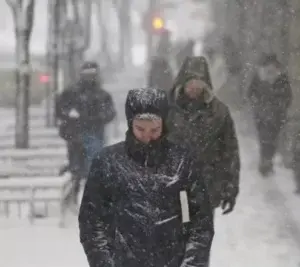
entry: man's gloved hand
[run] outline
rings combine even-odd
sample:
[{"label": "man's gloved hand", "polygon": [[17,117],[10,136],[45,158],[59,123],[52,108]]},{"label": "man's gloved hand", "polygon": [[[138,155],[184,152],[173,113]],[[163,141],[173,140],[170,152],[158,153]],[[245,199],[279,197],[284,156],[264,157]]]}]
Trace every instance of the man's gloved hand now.
[{"label": "man's gloved hand", "polygon": [[233,184],[227,183],[223,188],[221,195],[221,207],[223,211],[222,214],[225,215],[233,211],[234,208],[236,204],[236,198],[238,194],[238,188],[237,188],[231,185]]},{"label": "man's gloved hand", "polygon": [[70,112],[68,114],[69,117],[72,118],[76,119],[80,117],[80,115],[76,109],[74,109],[70,110]]},{"label": "man's gloved hand", "polygon": [[233,211],[235,206],[236,202],[235,198],[227,198],[229,199],[225,199],[221,201],[221,207],[223,211],[222,214],[224,215],[228,214]]}]

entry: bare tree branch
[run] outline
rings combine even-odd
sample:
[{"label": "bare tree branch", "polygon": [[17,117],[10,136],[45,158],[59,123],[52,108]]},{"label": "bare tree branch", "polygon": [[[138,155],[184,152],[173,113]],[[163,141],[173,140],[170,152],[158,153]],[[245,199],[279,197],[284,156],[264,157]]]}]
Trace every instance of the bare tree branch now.
[{"label": "bare tree branch", "polygon": [[29,0],[25,3],[28,5],[24,6],[26,13],[27,22],[26,29],[26,38],[28,38],[29,40],[32,31],[34,19],[34,14],[35,0]]},{"label": "bare tree branch", "polygon": [[15,44],[16,68],[16,112],[15,145],[18,148],[29,148],[29,100],[31,75],[30,70],[30,39],[32,31],[34,18],[34,14],[35,0],[6,0],[6,3],[11,7],[15,28],[16,46]]},{"label": "bare tree branch", "polygon": [[15,9],[18,3],[18,0],[6,0],[6,2],[10,7],[14,9],[14,7]]},{"label": "bare tree branch", "polygon": [[112,3],[113,1],[113,5],[114,5],[117,12],[119,14],[121,6],[121,1],[123,0],[119,1],[121,0],[113,0]]},{"label": "bare tree branch", "polygon": [[91,32],[91,26],[92,8],[92,1],[90,0],[86,0],[84,10],[83,16],[84,16],[83,22],[84,34],[84,46],[86,49],[90,46]]},{"label": "bare tree branch", "polygon": [[72,5],[74,17],[74,20],[77,22],[75,23],[80,23],[79,7],[79,5],[78,0],[72,0]]},{"label": "bare tree branch", "polygon": [[6,0],[6,2],[11,8],[14,22],[15,20],[16,22],[17,16],[17,8],[19,1],[20,0]]}]

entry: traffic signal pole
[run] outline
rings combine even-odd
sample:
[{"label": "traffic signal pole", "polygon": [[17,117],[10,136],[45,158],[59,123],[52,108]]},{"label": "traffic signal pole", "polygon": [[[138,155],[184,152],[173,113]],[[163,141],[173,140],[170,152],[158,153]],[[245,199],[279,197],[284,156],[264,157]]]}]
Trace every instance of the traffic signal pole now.
[{"label": "traffic signal pole", "polygon": [[[147,62],[150,62],[153,52],[153,32],[151,31],[147,31]],[[156,9],[157,4],[157,0],[149,0],[148,14],[154,14],[154,13]]]}]

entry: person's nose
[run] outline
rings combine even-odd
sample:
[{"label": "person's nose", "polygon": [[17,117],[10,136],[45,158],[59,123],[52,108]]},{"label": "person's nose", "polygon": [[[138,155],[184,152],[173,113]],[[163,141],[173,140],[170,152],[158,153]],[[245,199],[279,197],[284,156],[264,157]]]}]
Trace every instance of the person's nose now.
[{"label": "person's nose", "polygon": [[191,87],[191,92],[194,94],[198,92],[198,89],[193,87],[192,89]]},{"label": "person's nose", "polygon": [[143,136],[143,140],[145,143],[149,143],[151,140],[151,136],[148,134],[144,134]]}]

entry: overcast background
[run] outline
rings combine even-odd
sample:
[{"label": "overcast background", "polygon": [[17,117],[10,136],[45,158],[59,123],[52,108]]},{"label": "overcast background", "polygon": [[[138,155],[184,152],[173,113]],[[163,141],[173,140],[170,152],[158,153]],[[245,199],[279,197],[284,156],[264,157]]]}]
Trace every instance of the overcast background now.
[{"label": "overcast background", "polygon": [[[172,31],[174,40],[186,39],[196,36],[200,38],[204,33],[204,28],[207,29],[212,26],[210,19],[209,10],[205,4],[196,5],[189,1],[173,0],[172,2],[177,4],[176,8],[170,8],[164,11],[164,15],[166,19],[167,25]],[[13,28],[14,26],[11,11],[5,0],[0,0],[0,65],[3,66],[8,64],[10,65],[14,63],[14,52],[15,40]],[[31,42],[31,52],[35,55],[40,55],[44,54],[46,45],[47,25],[47,0],[36,0],[35,20]],[[143,16],[143,13],[147,6],[144,4],[149,1],[133,0],[133,5],[132,20],[134,25],[133,30],[133,37],[134,45],[143,45],[144,41],[144,36],[143,31],[140,27],[141,20]],[[113,8],[107,15],[106,21],[110,31],[110,46],[113,50],[117,50],[118,34],[118,30],[117,22]],[[89,51],[89,55],[97,53],[99,42],[98,25],[96,16],[94,13],[92,20],[92,36],[91,47]],[[191,23],[195,24],[195,18],[193,13],[197,13],[197,25],[191,28]]]}]

